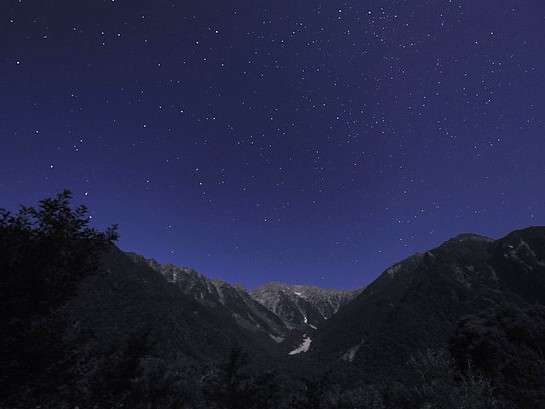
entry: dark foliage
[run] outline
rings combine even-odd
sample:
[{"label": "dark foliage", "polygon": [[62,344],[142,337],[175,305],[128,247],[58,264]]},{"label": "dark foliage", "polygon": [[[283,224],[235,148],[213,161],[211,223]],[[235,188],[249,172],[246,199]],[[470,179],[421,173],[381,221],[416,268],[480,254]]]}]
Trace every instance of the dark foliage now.
[{"label": "dark foliage", "polygon": [[421,352],[412,357],[406,364],[406,371],[409,375],[408,379],[403,383],[392,381],[376,384],[364,384],[352,389],[343,389],[341,385],[335,383],[332,377],[327,375],[304,381],[302,387],[294,392],[289,407],[291,409],[449,409],[502,409],[506,407],[494,396],[492,386],[488,380],[475,371],[468,370],[463,373],[457,369],[452,358],[447,351],[440,349]]},{"label": "dark foliage", "polygon": [[450,341],[450,349],[460,370],[466,371],[471,368],[478,370],[493,382],[498,394],[503,400],[510,401],[517,407],[545,407],[545,309],[542,305],[525,308],[510,304],[505,304],[495,308],[489,309],[476,315],[468,316],[460,322],[456,333]]},{"label": "dark foliage", "polygon": [[203,388],[205,400],[208,408],[221,409],[261,409],[274,408],[278,407],[279,395],[278,397],[279,388],[275,375],[270,372],[264,372],[259,375],[252,374],[247,371],[248,357],[244,351],[238,347],[232,349],[226,362],[211,373],[204,382]]},{"label": "dark foliage", "polygon": [[[135,389],[135,379],[141,375],[140,363],[148,351],[148,337],[146,333],[135,332],[119,350],[113,350],[100,361],[91,382],[90,389],[90,395],[93,397],[100,397],[101,406],[110,402],[117,400],[121,401],[126,400],[134,395]],[[95,399],[95,404],[99,404]]]},{"label": "dark foliage", "polygon": [[290,403],[289,408],[292,409],[327,409],[337,407],[337,385],[331,381],[330,374],[326,373],[326,374],[310,379],[302,379],[303,386],[302,389],[295,394]]},{"label": "dark foliage", "polygon": [[453,360],[447,351],[441,349],[424,351],[412,356],[407,365],[408,373],[412,376],[404,383],[391,383],[386,385],[383,390],[383,398],[386,408],[422,409],[426,408],[441,409],[498,409],[503,407],[493,394],[493,389],[488,380],[477,372],[469,369],[462,373],[456,367]]},{"label": "dark foliage", "polygon": [[58,382],[58,378],[49,376],[52,371],[56,372],[65,355],[62,338],[63,324],[56,312],[74,293],[81,279],[96,272],[99,254],[118,237],[115,226],[102,233],[90,227],[86,207],[73,208],[70,204],[71,192],[65,191],[54,198],[42,200],[37,208],[25,207],[15,214],[0,209],[0,315],[0,349],[1,359],[0,388],[2,395],[17,395],[22,387],[50,392]]}]

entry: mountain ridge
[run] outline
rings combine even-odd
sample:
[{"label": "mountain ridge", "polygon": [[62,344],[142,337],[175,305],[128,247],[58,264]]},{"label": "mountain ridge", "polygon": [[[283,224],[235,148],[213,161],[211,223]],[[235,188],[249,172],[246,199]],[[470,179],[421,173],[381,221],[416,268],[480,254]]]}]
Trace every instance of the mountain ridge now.
[{"label": "mountain ridge", "polygon": [[478,235],[459,235],[426,252],[413,255],[387,269],[318,331],[306,355],[328,360],[335,367],[342,363],[349,366],[361,376],[392,376],[391,368],[399,368],[412,355],[422,350],[444,346],[454,330],[457,322],[465,315],[472,314],[505,303],[527,306],[545,303],[545,227],[538,226],[514,231],[501,238],[494,240]]},{"label": "mountain ridge", "polygon": [[[288,284],[278,282],[270,283],[251,291],[240,285],[234,285],[220,279],[212,279],[190,267],[180,267],[170,263],[163,264],[135,253],[127,252],[127,256],[138,264],[146,265],[162,275],[169,283],[175,285],[180,291],[208,309],[231,317],[241,329],[253,334],[272,350],[285,355],[291,355],[307,351],[311,341],[311,336],[314,331],[356,295],[360,290],[347,291],[343,290],[327,289],[312,285]],[[277,345],[270,345],[272,340]]]},{"label": "mountain ridge", "polygon": [[147,265],[160,274],[171,284],[177,287],[180,291],[208,309],[231,316],[241,328],[252,332],[261,338],[268,337],[269,341],[280,343],[285,339],[289,331],[280,319],[248,295],[245,289],[237,285],[233,285],[222,280],[211,279],[191,268],[178,266],[171,264],[162,264],[153,259],[149,259],[134,253],[127,253],[135,262]]},{"label": "mountain ridge", "polygon": [[351,291],[321,288],[317,286],[296,284],[288,284],[276,282],[271,282],[255,289],[251,293],[252,297],[257,300],[271,311],[282,318],[290,328],[307,329],[309,328],[315,330],[326,320],[334,314],[356,294],[362,290],[355,290]]}]

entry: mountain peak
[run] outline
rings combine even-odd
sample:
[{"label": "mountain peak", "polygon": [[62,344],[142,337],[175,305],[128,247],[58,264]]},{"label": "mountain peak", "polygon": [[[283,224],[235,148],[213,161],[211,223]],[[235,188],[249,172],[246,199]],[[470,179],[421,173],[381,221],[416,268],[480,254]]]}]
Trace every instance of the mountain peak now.
[{"label": "mountain peak", "polygon": [[321,288],[316,286],[295,284],[293,285],[276,282],[271,282],[252,291],[251,296],[281,318],[289,328],[298,328],[302,330],[317,329],[324,321],[328,319],[334,314],[345,304],[357,295],[357,291],[350,291],[327,289]]}]

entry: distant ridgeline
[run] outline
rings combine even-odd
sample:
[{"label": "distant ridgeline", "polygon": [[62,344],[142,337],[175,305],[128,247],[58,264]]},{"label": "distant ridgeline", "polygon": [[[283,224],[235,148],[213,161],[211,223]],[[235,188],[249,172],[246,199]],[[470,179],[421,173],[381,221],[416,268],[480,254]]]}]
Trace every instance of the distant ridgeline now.
[{"label": "distant ridgeline", "polygon": [[26,208],[15,214],[0,211],[1,347],[0,408],[177,408],[492,408],[545,408],[545,228],[534,227],[514,232],[499,240],[468,234],[458,236],[432,250],[412,256],[388,269],[366,288],[354,291],[327,290],[311,286],[271,283],[253,291],[208,278],[191,269],[162,264],[135,254],[122,252],[114,245],[117,235],[115,228],[100,232],[89,227],[85,208],[73,208],[69,191],[41,202],[37,208]]},{"label": "distant ridgeline", "polygon": [[343,305],[356,296],[357,291],[326,290],[311,286],[287,285],[274,283],[263,286],[250,293],[240,286],[234,286],[223,281],[210,279],[190,268],[183,268],[168,264],[162,265],[154,260],[149,260],[133,253],[126,253],[136,263],[150,267],[165,277],[167,281],[174,284],[186,295],[217,314],[221,314],[234,323],[249,336],[261,342],[273,352],[284,352],[294,350],[310,334],[314,332]]}]

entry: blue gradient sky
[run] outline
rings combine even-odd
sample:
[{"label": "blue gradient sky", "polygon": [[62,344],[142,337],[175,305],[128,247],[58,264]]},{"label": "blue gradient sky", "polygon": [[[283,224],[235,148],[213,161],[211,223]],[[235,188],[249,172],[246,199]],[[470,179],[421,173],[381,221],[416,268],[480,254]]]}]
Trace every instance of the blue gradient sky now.
[{"label": "blue gradient sky", "polygon": [[498,237],[516,228],[545,223],[544,164],[545,72],[545,7],[538,1],[257,1],[252,3],[231,1],[98,1],[60,2],[4,1],[0,6],[0,36],[3,44],[0,65],[0,206],[10,208],[31,203],[69,187],[78,203],[89,205],[95,225],[120,224],[121,247],[162,261],[192,266],[208,275],[252,287],[268,281],[315,284],[328,287],[354,288],[369,282],[391,264],[417,251],[424,251],[463,231]]}]

